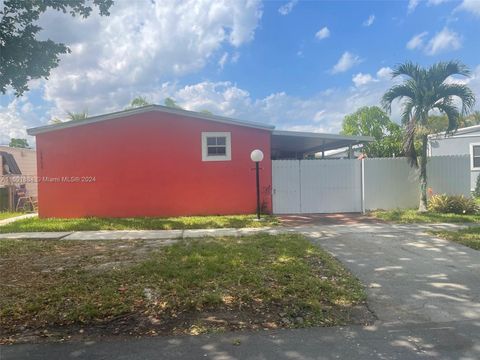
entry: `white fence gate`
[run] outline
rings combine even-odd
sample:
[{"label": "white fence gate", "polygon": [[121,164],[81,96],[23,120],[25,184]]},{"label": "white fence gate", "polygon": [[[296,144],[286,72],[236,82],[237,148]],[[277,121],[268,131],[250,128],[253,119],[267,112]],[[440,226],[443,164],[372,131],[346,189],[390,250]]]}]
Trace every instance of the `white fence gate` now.
[{"label": "white fence gate", "polygon": [[[273,213],[278,214],[312,213],[359,212],[365,210],[405,208],[417,207],[419,199],[419,191],[418,172],[409,166],[405,158],[381,158],[383,159],[347,160],[272,160],[272,171]],[[462,194],[466,196],[470,196],[470,170],[469,155],[463,156],[452,156],[430,157],[427,168],[428,186],[435,193]]]}]

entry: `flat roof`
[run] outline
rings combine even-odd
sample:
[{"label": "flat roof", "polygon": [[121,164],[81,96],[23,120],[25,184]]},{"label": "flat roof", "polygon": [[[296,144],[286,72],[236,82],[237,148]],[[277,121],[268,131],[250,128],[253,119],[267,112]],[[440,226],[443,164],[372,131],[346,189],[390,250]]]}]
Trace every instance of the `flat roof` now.
[{"label": "flat roof", "polygon": [[318,152],[336,149],[374,141],[374,138],[369,136],[352,136],[333,134],[306,132],[298,132],[290,131],[274,130],[272,133],[272,152],[285,153],[308,154],[312,154]]},{"label": "flat roof", "polygon": [[241,120],[220,116],[191,111],[152,104],[146,106],[95,116],[89,117],[80,121],[68,121],[61,123],[27,129],[27,133],[34,136],[38,134],[69,128],[87,125],[108,120],[112,120],[125,117],[154,111],[200,119],[217,122],[255,128],[269,130],[273,130],[275,126],[260,123]]}]

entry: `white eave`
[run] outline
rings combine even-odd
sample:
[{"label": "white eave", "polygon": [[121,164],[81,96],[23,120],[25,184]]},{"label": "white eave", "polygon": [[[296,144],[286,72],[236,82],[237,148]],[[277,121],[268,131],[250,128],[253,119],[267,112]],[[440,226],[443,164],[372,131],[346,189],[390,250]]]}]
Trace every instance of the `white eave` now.
[{"label": "white eave", "polygon": [[157,105],[147,105],[147,106],[115,112],[107,114],[90,117],[83,120],[75,121],[68,121],[61,123],[27,129],[27,133],[34,136],[43,133],[69,128],[92,124],[108,120],[112,120],[145,113],[156,111],[169,114],[177,115],[199,119],[234,125],[254,128],[272,131],[275,127],[273,126],[260,123],[234,119],[220,116],[207,114]]},{"label": "white eave", "polygon": [[430,139],[436,139],[448,137],[453,137],[470,134],[471,133],[480,132],[480,125],[473,125],[475,126],[466,127],[455,130],[457,131],[449,132],[441,132],[433,134],[428,135],[429,140]]}]

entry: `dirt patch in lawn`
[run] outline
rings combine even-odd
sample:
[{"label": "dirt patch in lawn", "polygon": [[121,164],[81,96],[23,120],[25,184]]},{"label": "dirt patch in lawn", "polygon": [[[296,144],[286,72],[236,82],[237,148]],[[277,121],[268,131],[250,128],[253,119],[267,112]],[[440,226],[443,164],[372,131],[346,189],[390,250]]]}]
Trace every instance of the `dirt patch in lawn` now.
[{"label": "dirt patch in lawn", "polygon": [[160,241],[42,241],[0,240],[0,322],[2,343],[45,340],[52,341],[104,336],[133,335],[159,335],[196,334],[244,329],[285,328],[312,326],[328,326],[351,323],[368,324],[374,319],[364,304],[365,294],[362,285],[333,258],[301,236],[289,234],[276,236],[258,235],[239,238],[208,238],[196,240]]}]

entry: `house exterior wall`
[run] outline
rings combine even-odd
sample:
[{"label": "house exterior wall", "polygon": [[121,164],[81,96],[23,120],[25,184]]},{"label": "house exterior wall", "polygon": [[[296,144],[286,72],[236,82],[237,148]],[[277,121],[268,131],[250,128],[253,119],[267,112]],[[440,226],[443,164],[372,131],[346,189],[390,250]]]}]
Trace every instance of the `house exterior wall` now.
[{"label": "house exterior wall", "polygon": [[6,146],[0,146],[0,151],[3,151],[12,154],[23,176],[32,180],[28,182],[25,182],[26,188],[29,194],[33,196],[37,196],[37,184],[35,180],[37,176],[36,151],[32,149],[17,148]]},{"label": "house exterior wall", "polygon": [[[446,137],[441,137],[437,139],[429,139],[429,155],[432,156],[463,155],[467,155],[471,156],[470,151],[470,144],[476,143],[480,143],[480,132],[476,132],[463,135],[454,136]],[[480,170],[470,170],[471,174],[471,190],[474,190],[477,178],[480,173]]]},{"label": "house exterior wall", "polygon": [[[271,172],[270,149],[271,131],[221,123],[166,113],[150,112],[117,119],[37,134],[38,176],[43,179],[39,184],[39,217],[82,217],[89,216],[114,217],[205,215],[254,213],[256,208],[255,174],[250,152],[257,148],[264,152],[266,158],[261,164],[261,178],[262,200],[267,211],[271,212]],[[202,161],[202,132],[231,132],[231,161]],[[64,182],[61,177],[79,177],[81,182]]]}]

